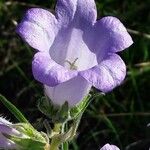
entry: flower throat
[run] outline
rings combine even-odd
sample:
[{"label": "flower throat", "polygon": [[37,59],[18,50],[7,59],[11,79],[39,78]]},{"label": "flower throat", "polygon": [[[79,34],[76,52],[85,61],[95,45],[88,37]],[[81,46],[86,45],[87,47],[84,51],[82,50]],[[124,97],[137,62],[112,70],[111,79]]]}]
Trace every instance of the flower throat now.
[{"label": "flower throat", "polygon": [[71,62],[67,60],[64,61],[70,65],[69,69],[72,70],[77,70],[79,68],[74,64],[77,62],[78,58],[77,58],[72,62]]}]

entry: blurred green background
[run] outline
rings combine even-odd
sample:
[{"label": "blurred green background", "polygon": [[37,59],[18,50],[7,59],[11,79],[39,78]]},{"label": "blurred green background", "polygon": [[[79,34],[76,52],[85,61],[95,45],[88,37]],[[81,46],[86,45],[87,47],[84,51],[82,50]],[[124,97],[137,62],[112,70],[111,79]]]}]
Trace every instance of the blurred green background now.
[{"label": "blurred green background", "polygon": [[[128,29],[135,43],[128,49],[120,53],[127,65],[127,76],[123,84],[105,96],[97,96],[87,109],[83,117],[79,128],[77,137],[75,139],[70,145],[70,149],[75,150],[83,149],[90,150],[98,150],[104,143],[114,143],[122,149],[131,150],[147,150],[150,146],[150,127],[146,127],[150,120],[150,0],[98,0],[96,1],[98,12],[98,18],[109,15],[118,17]],[[43,129],[41,119],[45,117],[38,111],[36,106],[38,100],[43,94],[43,90],[41,84],[35,81],[33,78],[31,70],[31,61],[35,51],[21,40],[21,39],[15,32],[16,25],[21,19],[26,10],[32,7],[40,7],[54,10],[55,6],[55,0],[25,0],[27,1],[0,0],[0,93],[3,95],[19,108],[25,115],[39,130]],[[0,106],[0,114],[15,122],[17,121],[1,103]],[[99,93],[94,88],[92,93]]]}]

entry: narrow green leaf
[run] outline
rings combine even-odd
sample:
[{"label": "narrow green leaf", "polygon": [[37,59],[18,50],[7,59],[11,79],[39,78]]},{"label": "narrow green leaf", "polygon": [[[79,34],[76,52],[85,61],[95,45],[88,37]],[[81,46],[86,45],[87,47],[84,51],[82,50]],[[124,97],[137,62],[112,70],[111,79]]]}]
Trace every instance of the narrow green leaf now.
[{"label": "narrow green leaf", "polygon": [[117,140],[118,140],[118,141],[121,146],[121,143],[118,132],[117,131],[110,119],[104,114],[102,117],[105,123],[112,131],[115,135]]},{"label": "narrow green leaf", "polygon": [[6,108],[7,106],[7,108],[18,120],[18,121],[26,123],[30,123],[28,121],[20,111],[10,102],[3,96],[0,94],[0,100],[3,104]]},{"label": "narrow green leaf", "polygon": [[[69,150],[69,144],[67,140],[66,142],[62,143],[62,150]],[[62,129],[62,133],[64,133],[68,131],[68,122],[67,122],[63,124]]]}]

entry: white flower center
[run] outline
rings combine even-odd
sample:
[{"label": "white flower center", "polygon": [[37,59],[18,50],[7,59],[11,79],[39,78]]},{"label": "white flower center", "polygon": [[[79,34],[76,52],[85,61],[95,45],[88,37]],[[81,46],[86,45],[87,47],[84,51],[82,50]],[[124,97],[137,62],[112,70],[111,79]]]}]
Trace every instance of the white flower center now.
[{"label": "white flower center", "polygon": [[75,28],[69,28],[65,30],[63,30],[59,33],[50,49],[50,55],[53,60],[59,64],[71,70],[76,70],[80,71],[88,69],[98,64],[96,54],[91,51],[90,50],[88,46],[85,42],[83,38],[83,31],[79,29]]}]

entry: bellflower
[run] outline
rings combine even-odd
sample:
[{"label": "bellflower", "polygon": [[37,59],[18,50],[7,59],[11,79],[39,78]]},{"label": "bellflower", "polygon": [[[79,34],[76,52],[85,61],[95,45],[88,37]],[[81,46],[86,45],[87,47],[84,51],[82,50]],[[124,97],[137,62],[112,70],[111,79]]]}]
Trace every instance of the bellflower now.
[{"label": "bellflower", "polygon": [[100,150],[120,150],[117,146],[108,144],[107,144],[103,146]]},{"label": "bellflower", "polygon": [[87,95],[92,85],[103,92],[108,92],[110,91],[121,83],[125,77],[126,71],[126,67],[122,59],[116,53],[129,47],[133,42],[125,27],[117,18],[109,16],[96,21],[97,15],[96,6],[94,0],[57,0],[55,15],[46,10],[39,8],[33,8],[28,10],[24,18],[17,28],[17,33],[31,46],[38,51],[35,55],[32,62],[32,67],[34,78],[44,84],[46,93],[55,104],[61,105],[67,100],[70,106],[76,105],[79,102]]},{"label": "bellflower", "polygon": [[6,138],[4,135],[19,136],[21,135],[20,132],[15,129],[16,128],[11,127],[12,125],[12,123],[11,123],[5,119],[1,117],[0,118],[0,150],[1,148],[4,149],[16,149],[17,145],[12,141]]}]

